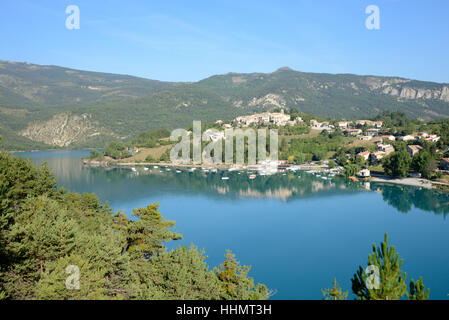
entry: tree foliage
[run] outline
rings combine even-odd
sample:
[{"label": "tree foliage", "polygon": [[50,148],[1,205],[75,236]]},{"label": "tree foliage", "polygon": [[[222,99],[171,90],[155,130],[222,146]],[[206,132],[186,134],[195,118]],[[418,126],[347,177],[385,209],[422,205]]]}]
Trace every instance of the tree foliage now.
[{"label": "tree foliage", "polygon": [[406,278],[407,274],[401,270],[403,262],[396,250],[395,246],[388,246],[388,234],[385,232],[384,239],[379,248],[373,243],[372,253],[368,255],[368,267],[366,271],[360,266],[356,273],[351,280],[353,293],[361,300],[398,300],[404,297],[411,299],[417,299],[421,300],[428,299],[429,293],[429,289],[425,290],[422,278],[417,281],[411,280],[410,285],[410,293],[407,292]]},{"label": "tree foliage", "polygon": [[386,174],[391,175],[389,176],[400,178],[408,176],[408,171],[410,167],[412,161],[409,154],[403,150],[398,152],[394,152],[384,158],[382,162],[382,166]]},{"label": "tree foliage", "polygon": [[[253,285],[253,279],[246,276],[250,268],[236,265],[232,280],[234,290],[232,295],[226,292],[221,272],[226,269],[209,270],[205,262],[205,255],[195,247],[179,247],[168,252],[164,243],[182,238],[180,234],[174,231],[175,222],[166,220],[158,210],[159,204],[155,203],[143,208],[134,209],[132,217],[128,218],[123,212],[113,212],[107,204],[102,204],[96,195],[72,193],[56,188],[54,179],[45,165],[40,168],[32,166],[30,161],[3,153],[0,156],[0,298],[15,299],[229,299],[266,299],[268,290],[261,284]],[[67,266],[76,266],[79,271],[79,289],[67,289]]]},{"label": "tree foliage", "polygon": [[326,300],[346,300],[348,296],[348,291],[343,291],[339,284],[338,285],[337,281],[335,277],[334,280],[333,284],[331,288],[322,289],[323,299]]},{"label": "tree foliage", "polygon": [[426,151],[422,151],[415,155],[411,163],[411,168],[416,172],[421,173],[422,177],[427,178],[431,178],[432,175],[436,167],[434,159],[430,153]]},{"label": "tree foliage", "polygon": [[221,283],[224,290],[222,298],[236,300],[253,300],[268,299],[269,293],[265,285],[258,284],[254,286],[254,280],[247,276],[250,269],[250,266],[241,266],[239,262],[236,259],[234,254],[229,249],[225,255],[225,260],[219,267],[215,269],[217,276]]}]

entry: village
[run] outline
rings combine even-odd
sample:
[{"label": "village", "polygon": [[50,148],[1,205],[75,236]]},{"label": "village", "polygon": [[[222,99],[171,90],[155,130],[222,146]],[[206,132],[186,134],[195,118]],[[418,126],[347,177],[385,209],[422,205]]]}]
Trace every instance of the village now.
[{"label": "village", "polygon": [[[217,120],[213,123],[207,124],[202,135],[203,140],[217,141],[225,139],[227,130],[252,128],[256,129],[267,128],[278,129],[280,145],[279,156],[277,160],[258,161],[257,164],[245,165],[216,164],[217,169],[225,169],[238,170],[242,169],[257,170],[263,175],[278,172],[274,167],[280,170],[304,170],[312,172],[326,172],[343,175],[354,181],[361,179],[387,179],[393,181],[384,170],[384,160],[391,155],[398,153],[398,145],[408,153],[411,162],[423,151],[425,146],[437,144],[441,137],[435,134],[426,131],[413,133],[395,132],[395,128],[387,127],[383,121],[362,119],[352,120],[324,120],[320,121],[310,115],[288,114],[282,109],[277,112],[266,112],[237,117],[229,121]],[[124,166],[137,165],[170,165],[169,152],[172,146],[167,137],[158,140],[161,145],[150,148],[138,143],[130,144],[116,155],[111,157],[107,153],[103,155],[102,162]],[[338,150],[328,151],[325,155],[305,154],[302,147],[293,148],[293,144],[298,142],[321,146],[333,143],[332,135],[340,137]],[[438,164],[430,170],[445,178],[449,172],[449,157],[441,150],[437,150],[439,157]],[[423,177],[420,172],[408,169],[406,175],[401,177],[404,183],[411,183],[421,186],[430,175]],[[185,164],[186,167],[207,167],[207,164]],[[96,159],[86,159],[85,163],[95,164]],[[421,179],[412,181],[404,179]],[[193,133],[189,129],[188,136]],[[436,183],[444,184],[444,180]]]}]

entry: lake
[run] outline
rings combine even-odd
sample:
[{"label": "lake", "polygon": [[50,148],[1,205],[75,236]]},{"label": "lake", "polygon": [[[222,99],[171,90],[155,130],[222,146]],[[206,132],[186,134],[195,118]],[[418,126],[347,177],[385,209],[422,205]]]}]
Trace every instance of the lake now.
[{"label": "lake", "polygon": [[[449,251],[446,247],[449,243],[449,195],[440,191],[404,186],[370,183],[350,182],[337,176],[329,180],[301,171],[270,176],[258,176],[251,181],[246,172],[219,171],[215,173],[204,173],[200,169],[190,174],[186,168],[179,173],[173,169],[161,168],[144,171],[140,166],[135,173],[129,168],[94,168],[84,166],[79,158],[89,155],[89,151],[46,151],[42,152],[19,153],[22,157],[29,156],[35,164],[48,163],[60,185],[71,191],[96,193],[103,202],[107,201],[112,208],[131,214],[133,208],[156,202],[160,204],[160,211],[167,219],[176,221],[176,230],[182,234],[184,239],[166,244],[169,248],[192,243],[206,251],[209,266],[217,266],[223,261],[226,249],[232,250],[241,264],[252,265],[250,276],[277,292],[271,299],[322,299],[321,288],[331,287],[334,277],[352,299],[351,278],[361,264],[365,268],[373,243],[380,244],[386,231],[390,244],[394,245],[404,262],[402,270],[407,272],[407,279],[423,277],[425,285],[430,288],[430,299],[447,299],[449,292]],[[230,180],[222,180],[221,176],[227,176]]]}]

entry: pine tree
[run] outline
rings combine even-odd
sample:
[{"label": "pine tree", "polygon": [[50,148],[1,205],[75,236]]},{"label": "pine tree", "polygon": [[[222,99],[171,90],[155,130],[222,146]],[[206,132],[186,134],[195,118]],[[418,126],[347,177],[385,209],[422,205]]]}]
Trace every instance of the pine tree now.
[{"label": "pine tree", "polygon": [[148,261],[141,259],[133,261],[132,266],[137,277],[136,283],[141,283],[135,291],[138,295],[134,298],[141,299],[186,299],[190,300],[195,299],[205,300],[214,299],[219,299],[221,294],[221,289],[220,282],[216,276],[206,265],[204,251],[199,251],[193,245],[189,248],[182,246],[168,252],[163,250],[156,256],[151,257]]},{"label": "pine tree", "polygon": [[324,300],[346,300],[348,296],[348,291],[343,292],[342,289],[337,282],[336,278],[334,278],[333,286],[330,288],[322,289],[322,293],[324,297]]},{"label": "pine tree", "polygon": [[133,210],[132,216],[139,218],[139,219],[128,225],[125,232],[126,234],[126,242],[125,247],[127,251],[135,256],[143,257],[157,254],[160,250],[164,248],[163,242],[182,239],[181,235],[168,229],[174,229],[175,221],[169,221],[162,217],[162,216],[158,210],[159,204],[155,203],[147,206],[147,208],[138,208]]},{"label": "pine tree", "polygon": [[[364,269],[361,266],[352,279],[352,291],[362,300],[397,300],[407,294],[406,282],[406,274],[400,269],[403,263],[403,259],[400,259],[398,254],[394,246],[388,247],[388,236],[385,232],[384,241],[378,249],[374,243],[373,246],[372,253],[368,257],[368,266],[373,266],[377,268],[380,274],[376,275],[367,275]],[[377,275],[379,278],[378,288],[374,285],[367,286],[367,280],[370,281],[375,280]],[[375,282],[371,282],[371,284],[375,284]]]},{"label": "pine tree", "polygon": [[408,295],[408,299],[411,300],[427,300],[429,299],[430,289],[426,290],[423,281],[422,277],[420,277],[418,281],[415,282],[414,279],[411,280],[409,286],[410,293]]},{"label": "pine tree", "polygon": [[229,249],[225,255],[225,260],[219,267],[214,269],[214,271],[221,282],[224,290],[222,296],[223,299],[243,300],[247,300],[249,299],[254,300],[267,299],[270,294],[265,285],[258,284],[254,286],[254,280],[247,276],[251,266],[241,266]]},{"label": "pine tree", "polygon": [[[45,266],[45,271],[41,274],[40,278],[36,284],[35,295],[36,299],[53,300],[87,300],[112,299],[107,294],[107,289],[105,288],[107,271],[78,254],[62,257],[56,260],[47,262]],[[79,288],[68,288],[66,283],[73,284],[69,277],[74,276],[74,270],[67,270],[67,266],[76,266],[79,271]]]},{"label": "pine tree", "polygon": [[[40,168],[33,167],[29,161],[0,152],[0,299],[191,299],[217,299],[230,298],[224,291],[220,277],[206,266],[204,253],[195,247],[187,248],[183,247],[167,252],[163,242],[182,238],[180,234],[170,230],[174,228],[175,222],[164,219],[158,210],[158,203],[132,211],[137,220],[128,219],[123,212],[114,213],[107,204],[101,204],[97,196],[90,194],[78,194],[55,188],[55,181],[45,165]],[[244,299],[264,299],[268,297],[266,286],[259,284],[253,286],[253,279],[246,277],[250,267],[240,267],[236,261],[233,280],[236,285],[233,297]],[[77,266],[80,272],[80,289],[67,289],[67,266]]]}]

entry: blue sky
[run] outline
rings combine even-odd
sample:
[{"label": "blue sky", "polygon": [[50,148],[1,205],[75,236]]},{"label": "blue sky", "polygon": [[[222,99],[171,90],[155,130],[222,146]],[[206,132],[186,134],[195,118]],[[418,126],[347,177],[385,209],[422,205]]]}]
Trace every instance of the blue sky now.
[{"label": "blue sky", "polygon": [[[346,73],[399,76],[415,79],[449,83],[449,0],[420,1],[410,0],[344,0],[248,1],[244,0],[200,1],[164,1],[32,0],[3,1],[0,5],[0,59],[62,66],[85,70],[127,74],[154,79],[176,81],[196,81],[212,75],[230,72],[271,72],[282,66],[288,66],[296,70],[311,72]],[[380,8],[380,30],[367,30],[365,8],[372,3]],[[80,10],[80,30],[68,30],[65,26],[67,5],[77,5]]]}]

